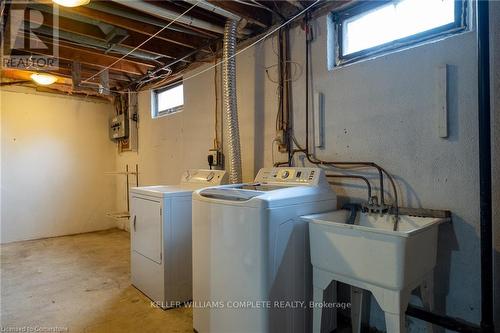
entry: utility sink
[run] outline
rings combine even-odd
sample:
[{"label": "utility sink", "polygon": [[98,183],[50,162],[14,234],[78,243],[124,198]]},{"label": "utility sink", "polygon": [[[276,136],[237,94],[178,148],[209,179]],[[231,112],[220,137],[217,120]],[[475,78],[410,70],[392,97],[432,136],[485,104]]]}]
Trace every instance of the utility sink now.
[{"label": "utility sink", "polygon": [[358,213],[353,225],[345,224],[350,214],[348,210],[340,210],[319,214],[303,216],[309,223],[312,266],[350,278],[368,282],[386,288],[400,290],[415,280],[420,278],[434,268],[436,262],[438,225],[447,219],[418,217],[404,215],[400,216],[397,231],[393,231],[394,221],[394,215],[385,215],[362,213]]},{"label": "utility sink", "polygon": [[[425,303],[432,305],[432,275],[436,262],[438,225],[448,219],[400,215],[397,230],[394,232],[394,216],[358,212],[354,224],[346,224],[351,212],[347,210],[339,210],[326,213],[302,216],[309,224],[311,261],[313,266],[313,273],[315,300],[321,300],[323,291],[333,280],[349,284],[354,287],[370,290],[385,313],[388,332],[404,332],[404,315],[412,289],[426,285]],[[317,331],[320,314],[315,314],[315,331]]]}]

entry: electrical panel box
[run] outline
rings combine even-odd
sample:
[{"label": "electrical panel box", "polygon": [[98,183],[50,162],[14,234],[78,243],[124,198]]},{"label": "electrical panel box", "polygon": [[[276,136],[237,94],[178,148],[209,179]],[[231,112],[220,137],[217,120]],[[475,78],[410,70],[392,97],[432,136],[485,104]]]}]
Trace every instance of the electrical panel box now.
[{"label": "electrical panel box", "polygon": [[128,132],[129,122],[124,113],[121,114],[114,117],[110,119],[109,127],[109,131],[110,139],[112,140],[116,140],[125,138],[128,136]]}]

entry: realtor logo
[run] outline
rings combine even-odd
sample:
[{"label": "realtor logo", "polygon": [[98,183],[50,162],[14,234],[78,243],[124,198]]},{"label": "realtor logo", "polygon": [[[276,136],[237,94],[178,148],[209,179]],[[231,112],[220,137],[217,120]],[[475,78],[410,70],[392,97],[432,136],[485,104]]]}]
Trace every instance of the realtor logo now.
[{"label": "realtor logo", "polygon": [[58,48],[58,8],[50,3],[36,3],[24,0],[11,0],[2,2],[2,11],[8,13],[2,17],[2,68],[12,68],[24,70],[41,71],[54,69],[58,68],[59,49]]}]

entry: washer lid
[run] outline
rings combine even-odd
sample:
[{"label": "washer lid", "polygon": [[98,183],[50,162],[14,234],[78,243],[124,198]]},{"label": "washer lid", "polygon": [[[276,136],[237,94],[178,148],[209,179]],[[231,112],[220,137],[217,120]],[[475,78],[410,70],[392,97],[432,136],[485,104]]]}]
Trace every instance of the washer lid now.
[{"label": "washer lid", "polygon": [[263,191],[249,190],[238,188],[233,188],[210,188],[204,189],[200,191],[200,195],[203,197],[222,200],[237,201],[246,201],[252,198],[260,195],[264,193]]},{"label": "washer lid", "polygon": [[[209,202],[216,204],[234,205],[252,207],[268,207],[266,208],[280,207],[320,201],[336,201],[336,194],[332,191],[330,187],[318,186],[270,186],[260,187],[260,184],[251,183],[249,184],[239,184],[225,185],[193,191],[193,200]],[[267,190],[256,190],[251,188],[265,188]]]}]

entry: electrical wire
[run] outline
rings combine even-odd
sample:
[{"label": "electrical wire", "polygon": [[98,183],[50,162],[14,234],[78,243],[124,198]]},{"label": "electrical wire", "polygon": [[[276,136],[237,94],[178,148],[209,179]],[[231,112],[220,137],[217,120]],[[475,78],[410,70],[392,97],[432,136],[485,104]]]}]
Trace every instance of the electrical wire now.
[{"label": "electrical wire", "polygon": [[[281,63],[286,65],[289,64],[293,64],[294,66],[294,71],[293,69],[291,76],[290,74],[290,78],[283,80],[284,84],[286,82],[294,82],[298,80],[302,75],[303,70],[301,64],[295,61],[289,60],[287,61],[281,61]],[[269,69],[275,68],[279,66],[279,63],[268,66],[264,68],[265,72],[268,79],[270,81],[273,83],[279,84],[279,80],[274,80],[269,73]]]},{"label": "electrical wire", "polygon": [[[317,0],[310,5],[291,17],[287,20],[275,28],[270,31],[266,33],[261,37],[247,46],[239,50],[233,55],[228,59],[230,59],[250,49],[266,39],[282,28],[288,25],[307,12],[323,0]],[[223,59],[213,65],[206,68],[187,77],[183,78],[183,81],[186,82],[186,81],[197,77],[224,63],[226,60]],[[166,85],[162,85],[162,88],[168,88],[176,84],[178,82],[173,82]],[[112,92],[124,94],[130,93],[128,91],[110,90]],[[173,62],[179,61],[179,59],[175,61]],[[90,79],[89,77],[86,81]],[[196,2],[199,3],[200,1]]]},{"label": "electrical wire", "polygon": [[[155,88],[160,84],[162,83],[157,81],[163,80],[170,76],[172,74],[172,70],[171,69],[167,67],[163,67],[163,68],[157,70],[153,73],[151,73],[149,78],[146,80],[142,81],[137,84],[137,91],[145,85],[153,81],[156,81],[156,83],[152,83],[152,85],[150,88],[154,89]],[[152,76],[156,73],[163,70],[165,70],[167,73],[162,74],[158,76]]]},{"label": "electrical wire", "polygon": [[[187,77],[183,78],[184,82],[199,76],[211,70],[215,67],[224,63],[228,60],[233,58],[242,53],[248,50],[266,39],[273,34],[289,24],[296,19],[308,11],[323,0],[316,0],[316,1],[278,26],[270,31],[266,33],[261,37],[247,46],[239,50],[233,55],[226,60],[224,58],[215,64],[208,67]],[[176,83],[172,83],[162,87],[167,88],[174,85]]]},{"label": "electrical wire", "polygon": [[155,37],[160,33],[169,27],[178,20],[190,11],[195,7],[202,1],[200,0],[199,0],[191,6],[186,10],[159,30],[154,34],[149,37],[144,41],[142,43],[135,47],[126,54],[119,58],[109,65],[95,74],[81,82],[82,83],[87,83],[94,78],[110,68],[122,60],[141,47]]}]

